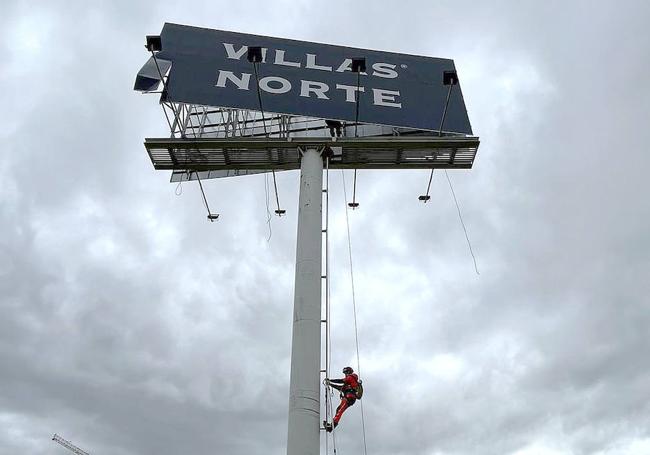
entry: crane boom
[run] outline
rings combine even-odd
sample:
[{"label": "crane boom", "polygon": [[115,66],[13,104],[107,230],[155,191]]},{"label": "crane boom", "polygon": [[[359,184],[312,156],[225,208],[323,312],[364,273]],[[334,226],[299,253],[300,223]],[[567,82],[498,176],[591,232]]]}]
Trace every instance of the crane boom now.
[{"label": "crane boom", "polygon": [[78,455],[90,455],[89,453],[81,449],[70,442],[61,437],[56,434],[54,434],[52,438],[52,440],[67,448],[68,449]]}]

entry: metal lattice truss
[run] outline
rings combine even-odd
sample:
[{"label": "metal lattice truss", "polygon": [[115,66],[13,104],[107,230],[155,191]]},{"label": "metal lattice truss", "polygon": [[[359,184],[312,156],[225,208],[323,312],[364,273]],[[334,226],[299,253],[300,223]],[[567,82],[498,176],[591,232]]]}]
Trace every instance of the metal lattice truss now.
[{"label": "metal lattice truss", "polygon": [[90,455],[89,453],[76,446],[72,443],[56,434],[54,434],[52,438],[52,440],[56,442],[62,446],[66,448],[72,452],[78,455]]},{"label": "metal lattice truss", "polygon": [[[266,112],[263,117],[261,111],[227,108],[218,108],[191,104],[163,102],[162,106],[170,128],[171,136],[178,138],[196,138],[200,137],[221,138],[246,137],[294,138],[301,137],[331,137],[331,131],[325,120],[316,118]],[[341,137],[363,137],[373,136],[432,135],[431,131],[417,130],[379,125],[348,122],[341,122],[340,133]],[[453,137],[465,137],[461,135]]]}]

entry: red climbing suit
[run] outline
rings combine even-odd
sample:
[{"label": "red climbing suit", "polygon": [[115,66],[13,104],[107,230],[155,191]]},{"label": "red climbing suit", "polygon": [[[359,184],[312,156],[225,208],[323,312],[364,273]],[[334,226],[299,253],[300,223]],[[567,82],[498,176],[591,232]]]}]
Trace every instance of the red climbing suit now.
[{"label": "red climbing suit", "polygon": [[346,374],[344,379],[334,379],[330,380],[330,383],[343,385],[339,387],[335,386],[334,387],[340,390],[341,402],[337,408],[333,421],[334,426],[337,426],[339,421],[346,409],[353,405],[357,399],[356,390],[359,384],[358,377],[355,373],[350,374]]}]

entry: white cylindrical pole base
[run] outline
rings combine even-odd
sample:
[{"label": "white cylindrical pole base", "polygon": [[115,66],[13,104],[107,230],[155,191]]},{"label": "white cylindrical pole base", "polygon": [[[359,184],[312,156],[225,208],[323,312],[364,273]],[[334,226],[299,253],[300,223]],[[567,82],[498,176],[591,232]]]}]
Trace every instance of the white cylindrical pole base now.
[{"label": "white cylindrical pole base", "polygon": [[304,152],[301,163],[295,282],[290,387],[288,426],[287,455],[319,455],[320,445],[320,381],[321,329],[322,213],[322,183],[323,161],[317,148],[310,148]]}]

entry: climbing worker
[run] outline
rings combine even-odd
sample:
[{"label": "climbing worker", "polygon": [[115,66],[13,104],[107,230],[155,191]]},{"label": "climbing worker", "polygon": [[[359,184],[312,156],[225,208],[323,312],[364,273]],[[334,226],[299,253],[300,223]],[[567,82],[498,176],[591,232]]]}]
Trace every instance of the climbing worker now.
[{"label": "climbing worker", "polygon": [[326,378],[326,384],[340,391],[341,402],[337,408],[336,413],[333,419],[333,425],[325,421],[325,428],[329,433],[336,427],[346,409],[353,405],[357,399],[360,399],[363,393],[361,382],[358,377],[354,372],[352,368],[348,366],[343,369],[345,377],[341,379],[330,379]]}]

